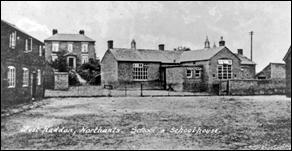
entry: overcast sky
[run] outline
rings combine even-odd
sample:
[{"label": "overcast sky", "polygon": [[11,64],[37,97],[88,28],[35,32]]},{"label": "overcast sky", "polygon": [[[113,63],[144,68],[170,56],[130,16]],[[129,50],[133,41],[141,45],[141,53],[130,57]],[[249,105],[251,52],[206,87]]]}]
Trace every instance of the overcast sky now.
[{"label": "overcast sky", "polygon": [[257,72],[270,62],[282,62],[284,56],[291,44],[291,1],[283,2],[203,2],[98,2],[10,2],[5,2],[1,1],[1,18],[15,25],[42,41],[50,36],[54,28],[58,29],[58,33],[77,33],[81,29],[85,29],[85,34],[96,41],[96,52],[101,59],[107,49],[107,40],[114,40],[114,47],[119,47],[128,48],[132,39],[136,39],[137,48],[142,48],[157,49],[159,43],[165,44],[165,49],[171,50],[176,47],[181,46],[189,47],[193,50],[203,48],[206,36],[208,36],[212,46],[215,41],[217,46],[221,35],[226,40],[226,46],[234,52],[239,48],[243,49],[246,56],[250,57],[250,40],[249,31],[254,30],[254,60],[257,64]]}]

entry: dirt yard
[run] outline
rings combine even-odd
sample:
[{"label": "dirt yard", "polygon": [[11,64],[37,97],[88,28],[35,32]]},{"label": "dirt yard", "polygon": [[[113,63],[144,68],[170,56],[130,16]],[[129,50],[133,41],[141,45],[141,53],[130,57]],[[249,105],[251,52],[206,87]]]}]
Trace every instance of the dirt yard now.
[{"label": "dirt yard", "polygon": [[256,96],[244,97],[202,96],[200,97],[164,97],[166,98],[152,97],[90,98],[54,98],[44,100],[46,104],[40,108],[35,109],[16,115],[11,116],[1,120],[1,149],[291,149],[291,100],[283,96]]}]

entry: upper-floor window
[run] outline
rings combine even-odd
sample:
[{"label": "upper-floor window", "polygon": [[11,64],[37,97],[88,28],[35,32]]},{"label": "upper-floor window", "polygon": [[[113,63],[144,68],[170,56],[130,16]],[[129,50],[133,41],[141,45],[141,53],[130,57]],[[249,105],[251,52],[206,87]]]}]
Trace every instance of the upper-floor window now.
[{"label": "upper-floor window", "polygon": [[41,44],[39,47],[39,56],[42,56],[43,54],[43,48]]},{"label": "upper-floor window", "polygon": [[25,42],[25,51],[28,52],[32,51],[32,49],[33,41],[31,37],[30,39],[26,39]]},{"label": "upper-floor window", "polygon": [[8,66],[7,78],[8,84],[8,88],[15,88],[16,82],[16,68],[13,66]]},{"label": "upper-floor window", "polygon": [[14,49],[15,49],[16,45],[16,32],[17,31],[13,32],[9,35],[9,48]]},{"label": "upper-floor window", "polygon": [[29,86],[29,70],[27,68],[23,68],[23,87],[25,87]]},{"label": "upper-floor window", "polygon": [[147,64],[139,63],[134,63],[133,66],[133,79],[136,80],[147,80],[148,78],[148,66]]},{"label": "upper-floor window", "polygon": [[82,64],[88,63],[89,61],[88,55],[83,55],[85,54],[81,55],[81,58]]},{"label": "upper-floor window", "polygon": [[81,51],[84,52],[88,52],[88,44],[86,43],[82,43],[82,47]]},{"label": "upper-floor window", "polygon": [[58,52],[59,50],[59,43],[55,42],[52,44],[52,51],[54,52]]},{"label": "upper-floor window", "polygon": [[200,78],[201,76],[201,70],[197,69],[194,70],[195,78]]},{"label": "upper-floor window", "polygon": [[68,43],[68,51],[71,52],[73,51],[73,44],[72,43]]},{"label": "upper-floor window", "polygon": [[37,84],[40,85],[41,85],[41,70],[39,68],[37,71]]}]

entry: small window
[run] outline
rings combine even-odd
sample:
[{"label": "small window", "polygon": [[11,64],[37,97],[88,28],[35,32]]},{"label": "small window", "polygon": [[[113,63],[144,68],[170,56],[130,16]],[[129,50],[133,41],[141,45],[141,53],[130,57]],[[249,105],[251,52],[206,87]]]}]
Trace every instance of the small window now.
[{"label": "small window", "polygon": [[72,43],[68,43],[68,52],[72,52],[73,50],[73,44]]},{"label": "small window", "polygon": [[14,49],[15,49],[16,45],[16,32],[12,32],[9,37],[9,48]]},{"label": "small window", "polygon": [[200,78],[201,76],[201,70],[195,70],[195,78]]},{"label": "small window", "polygon": [[191,69],[187,69],[186,74],[187,74],[187,78],[192,78],[192,70]]},{"label": "small window", "polygon": [[40,85],[41,85],[41,70],[38,69],[37,72],[37,81],[38,79],[37,84]]},{"label": "small window", "polygon": [[56,61],[58,58],[59,57],[55,54],[53,54],[51,55],[52,59],[52,62]]},{"label": "small window", "polygon": [[39,56],[42,56],[43,52],[43,48],[41,44],[39,47]]},{"label": "small window", "polygon": [[23,68],[23,87],[28,87],[29,85],[29,70],[27,68]]},{"label": "small window", "polygon": [[88,55],[82,55],[81,58],[82,64],[88,63],[89,59],[88,60]]},{"label": "small window", "polygon": [[88,52],[88,44],[86,43],[82,43],[82,52]]},{"label": "small window", "polygon": [[52,44],[52,51],[54,52],[58,52],[59,50],[59,43],[56,43],[56,42]]},{"label": "small window", "polygon": [[7,75],[8,73],[7,77],[8,83],[8,88],[15,88],[16,82],[16,70],[14,66],[9,66],[8,68],[8,72]]}]

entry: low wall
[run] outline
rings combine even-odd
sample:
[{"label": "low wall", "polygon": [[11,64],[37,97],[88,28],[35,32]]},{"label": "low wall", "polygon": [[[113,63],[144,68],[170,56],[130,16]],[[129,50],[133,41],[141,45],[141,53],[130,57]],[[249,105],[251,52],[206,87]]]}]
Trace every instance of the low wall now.
[{"label": "low wall", "polygon": [[264,95],[281,94],[285,94],[286,88],[286,83],[285,85],[286,80],[284,79],[274,79],[272,80],[230,80],[228,83],[228,93],[231,95]]},{"label": "low wall", "polygon": [[69,88],[69,74],[66,72],[55,72],[54,75],[54,89],[57,90],[68,90]]}]

